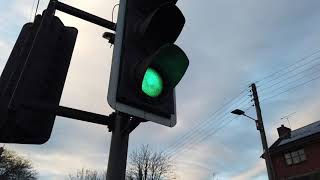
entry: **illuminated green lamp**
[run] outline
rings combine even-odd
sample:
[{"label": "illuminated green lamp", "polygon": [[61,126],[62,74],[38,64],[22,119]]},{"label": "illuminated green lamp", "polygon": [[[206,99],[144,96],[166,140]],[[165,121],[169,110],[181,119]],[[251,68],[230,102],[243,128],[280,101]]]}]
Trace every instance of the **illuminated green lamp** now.
[{"label": "illuminated green lamp", "polygon": [[142,83],[142,91],[147,95],[151,97],[157,97],[162,93],[163,89],[163,81],[159,73],[155,70],[151,68],[148,68],[145,73],[144,76]]}]

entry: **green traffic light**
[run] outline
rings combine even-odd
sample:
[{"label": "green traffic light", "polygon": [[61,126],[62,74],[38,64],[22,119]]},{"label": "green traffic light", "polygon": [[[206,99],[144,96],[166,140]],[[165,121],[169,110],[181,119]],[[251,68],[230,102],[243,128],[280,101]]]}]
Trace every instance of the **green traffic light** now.
[{"label": "green traffic light", "polygon": [[188,68],[189,62],[188,58],[181,48],[180,49],[177,45],[171,44],[168,44],[164,45],[160,48],[158,50],[149,60],[151,60],[147,66],[148,67],[156,67],[161,73],[162,77],[165,77],[166,85],[165,84],[167,90],[170,90],[174,88],[179,82],[182,78]]},{"label": "green traffic light", "polygon": [[159,73],[155,70],[151,68],[148,68],[145,73],[142,83],[142,91],[147,95],[151,97],[155,97],[159,96],[162,92],[163,88],[163,81]]}]

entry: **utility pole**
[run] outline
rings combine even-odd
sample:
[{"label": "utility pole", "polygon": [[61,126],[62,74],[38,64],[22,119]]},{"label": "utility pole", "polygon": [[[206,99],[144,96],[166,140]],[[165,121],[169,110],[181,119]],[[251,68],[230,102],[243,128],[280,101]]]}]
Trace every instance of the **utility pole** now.
[{"label": "utility pole", "polygon": [[256,110],[257,116],[257,129],[259,130],[261,138],[263,148],[264,152],[264,155],[266,163],[267,171],[269,180],[275,180],[274,172],[273,171],[271,157],[270,155],[267,141],[264,127],[263,123],[262,114],[261,112],[259,100],[255,83],[254,82],[251,86],[252,90],[253,98]]}]

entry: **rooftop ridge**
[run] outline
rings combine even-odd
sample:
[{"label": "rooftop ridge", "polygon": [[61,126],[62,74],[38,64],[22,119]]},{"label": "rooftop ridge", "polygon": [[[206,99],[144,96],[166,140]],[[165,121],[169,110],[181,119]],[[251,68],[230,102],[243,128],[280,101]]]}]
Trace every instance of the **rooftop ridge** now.
[{"label": "rooftop ridge", "polygon": [[319,125],[320,127],[320,120],[316,121],[312,123],[301,127],[297,129],[291,131],[291,132],[295,132],[300,130],[307,129],[309,127],[311,127],[317,123],[319,123],[318,127]]}]

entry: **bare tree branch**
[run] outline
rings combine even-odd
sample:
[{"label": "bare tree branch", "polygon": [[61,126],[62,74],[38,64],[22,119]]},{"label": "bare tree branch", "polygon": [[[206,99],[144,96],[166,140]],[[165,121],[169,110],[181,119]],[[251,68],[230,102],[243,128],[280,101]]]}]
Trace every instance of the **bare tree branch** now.
[{"label": "bare tree branch", "polygon": [[162,152],[156,152],[152,151],[148,145],[142,145],[142,146],[131,153],[130,153],[129,157],[128,166],[127,176],[127,180],[159,180],[170,179],[172,174],[172,167],[171,163],[170,158],[169,156]]},{"label": "bare tree branch", "polygon": [[74,174],[69,174],[68,176],[68,180],[104,180],[103,176],[99,176],[98,172],[95,170],[86,169],[82,168],[81,170],[76,170],[78,171]]},{"label": "bare tree branch", "polygon": [[0,156],[0,179],[11,180],[33,180],[37,179],[37,177],[38,173],[34,170],[30,161],[19,156],[13,151],[10,151],[2,147],[0,151],[1,151]]}]

